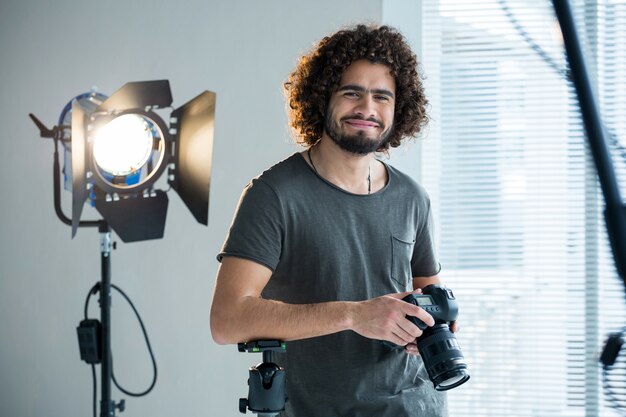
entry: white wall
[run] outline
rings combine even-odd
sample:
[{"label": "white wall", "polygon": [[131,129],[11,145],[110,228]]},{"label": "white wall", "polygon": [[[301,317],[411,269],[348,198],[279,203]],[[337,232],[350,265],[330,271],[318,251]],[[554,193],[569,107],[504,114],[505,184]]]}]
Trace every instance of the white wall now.
[{"label": "white wall", "polygon": [[[421,54],[421,24],[422,2],[414,0],[382,0],[382,24],[390,25],[401,31],[420,60]],[[390,155],[390,163],[415,179],[419,181],[421,178],[421,147],[420,141],[428,132],[428,125],[418,136],[415,141],[406,141],[399,147],[391,150]]]},{"label": "white wall", "polygon": [[[91,368],[79,360],[75,329],[81,319],[86,292],[100,278],[99,237],[94,229],[81,229],[72,241],[69,228],[58,220],[52,206],[52,142],[41,138],[27,116],[31,111],[51,127],[68,99],[95,86],[108,95],[128,81],[169,78],[176,108],[206,88],[218,92],[213,173],[208,228],[198,225],[175,193],[169,193],[170,205],[165,235],[163,240],[118,245],[112,256],[112,282],[128,292],[145,321],[159,366],[159,379],[153,393],[138,399],[130,398],[113,389],[113,399],[127,398],[126,415],[237,416],[238,397],[247,395],[247,367],[261,359],[258,355],[239,354],[234,346],[218,347],[210,338],[208,316],[217,263],[214,258],[226,234],[240,191],[250,178],[296,150],[289,138],[281,87],[300,54],[306,52],[316,40],[344,25],[362,21],[381,22],[384,9],[386,23],[393,23],[393,8],[387,0],[208,1],[196,0],[183,2],[58,0],[0,1],[0,125],[3,129],[0,156],[0,402],[0,416],[91,416]],[[118,380],[127,388],[138,392],[148,386],[153,371],[135,318],[121,297],[114,293],[112,311],[114,364]],[[97,300],[92,297],[91,317],[98,317]],[[64,209],[70,213],[70,194],[64,193]],[[83,218],[96,218],[96,213],[87,207]]]}]

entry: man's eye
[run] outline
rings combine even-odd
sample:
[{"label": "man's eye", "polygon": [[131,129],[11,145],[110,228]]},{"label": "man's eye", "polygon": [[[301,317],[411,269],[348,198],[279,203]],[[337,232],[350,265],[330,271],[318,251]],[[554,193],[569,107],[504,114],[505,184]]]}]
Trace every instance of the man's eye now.
[{"label": "man's eye", "polygon": [[383,102],[387,102],[391,99],[387,96],[383,95],[378,95],[374,97],[377,101]]},{"label": "man's eye", "polygon": [[344,97],[353,98],[357,98],[359,97],[358,93],[354,92],[344,92]]}]

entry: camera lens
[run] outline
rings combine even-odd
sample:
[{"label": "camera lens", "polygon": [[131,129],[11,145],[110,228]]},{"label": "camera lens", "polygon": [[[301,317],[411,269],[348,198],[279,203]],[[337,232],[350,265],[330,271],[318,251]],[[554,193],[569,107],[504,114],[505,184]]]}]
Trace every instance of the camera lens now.
[{"label": "camera lens", "polygon": [[434,385],[436,390],[442,391],[454,388],[466,382],[470,377],[467,371],[467,366],[455,335],[450,331],[447,324],[439,324],[427,329],[418,341],[417,346],[429,376]]}]

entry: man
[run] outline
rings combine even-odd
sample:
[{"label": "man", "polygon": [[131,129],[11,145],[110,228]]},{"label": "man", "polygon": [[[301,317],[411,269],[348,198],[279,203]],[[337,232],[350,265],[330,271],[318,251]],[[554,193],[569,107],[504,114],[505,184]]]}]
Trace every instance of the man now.
[{"label": "man", "polygon": [[[216,343],[224,344],[263,339],[289,340],[286,353],[276,355],[275,360],[286,368],[288,401],[284,415],[301,417],[364,416],[438,416],[446,414],[445,396],[434,390],[416,350],[415,340],[423,333],[405,317],[414,316],[432,326],[435,322],[423,309],[400,300],[412,291],[440,281],[431,238],[429,200],[424,190],[407,176],[374,158],[374,154],[399,146],[403,138],[415,135],[427,121],[426,104],[416,59],[402,35],[390,28],[359,25],[324,38],[313,52],[303,57],[285,85],[292,127],[307,149],[284,160],[251,181],[243,192],[230,232],[218,257],[220,262],[211,314],[211,330]],[[389,350],[380,340],[405,346],[405,350]]]}]

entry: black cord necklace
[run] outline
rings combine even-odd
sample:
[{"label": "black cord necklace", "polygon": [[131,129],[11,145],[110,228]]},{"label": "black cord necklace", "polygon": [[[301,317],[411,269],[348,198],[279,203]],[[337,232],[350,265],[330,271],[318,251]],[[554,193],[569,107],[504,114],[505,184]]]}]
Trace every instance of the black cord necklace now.
[{"label": "black cord necklace", "polygon": [[[307,155],[310,163],[313,169],[318,176],[321,176],[317,170],[313,162],[311,155],[311,147],[309,147],[307,151]],[[368,174],[367,178],[368,186],[368,195],[372,194],[371,193],[371,164],[369,164],[368,167]]]}]

